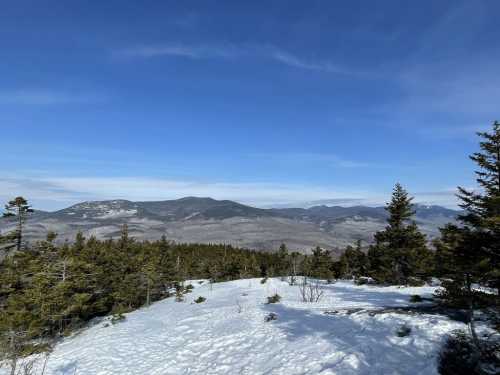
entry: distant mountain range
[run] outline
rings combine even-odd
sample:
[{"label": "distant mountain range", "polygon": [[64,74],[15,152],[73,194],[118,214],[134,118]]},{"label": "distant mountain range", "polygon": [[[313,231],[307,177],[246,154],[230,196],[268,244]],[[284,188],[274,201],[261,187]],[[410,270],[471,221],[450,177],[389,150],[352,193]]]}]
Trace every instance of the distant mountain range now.
[{"label": "distant mountain range", "polygon": [[[383,207],[372,207],[360,206],[348,207],[320,205],[308,208],[281,208],[261,209],[226,200],[216,200],[209,198],[186,197],[178,200],[135,202],[124,200],[118,200],[83,202],[55,212],[36,211],[29,220],[26,227],[26,237],[31,241],[44,238],[48,230],[58,232],[58,241],[73,240],[78,231],[82,231],[86,237],[93,235],[99,238],[117,238],[124,223],[128,224],[130,235],[138,239],[157,239],[164,235],[169,239],[182,242],[224,243],[244,247],[263,250],[275,250],[283,242],[292,250],[307,251],[316,246],[331,249],[342,248],[360,239],[367,243],[371,242],[374,233],[384,227],[387,214]],[[439,227],[454,220],[459,212],[439,206],[416,205],[415,219],[421,230],[431,238],[437,235]],[[3,219],[0,222],[0,231],[12,230],[13,224]]]}]

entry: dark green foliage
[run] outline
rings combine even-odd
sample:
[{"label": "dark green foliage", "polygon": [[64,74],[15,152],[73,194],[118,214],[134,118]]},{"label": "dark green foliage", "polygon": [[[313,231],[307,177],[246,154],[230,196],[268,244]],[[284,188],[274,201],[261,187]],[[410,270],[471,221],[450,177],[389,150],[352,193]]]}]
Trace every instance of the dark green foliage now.
[{"label": "dark green foliage", "polygon": [[459,218],[462,226],[448,225],[441,230],[442,235],[440,240],[436,242],[438,257],[441,262],[440,271],[444,276],[452,277],[454,281],[462,287],[469,289],[468,285],[474,282],[487,284],[495,288],[500,288],[500,123],[495,122],[491,133],[485,132],[477,134],[481,137],[480,147],[481,152],[474,153],[471,158],[480,168],[476,173],[476,180],[480,188],[475,191],[469,191],[463,188],[459,188],[459,196],[464,213]]},{"label": "dark green foliage", "polygon": [[408,277],[406,285],[413,287],[420,287],[425,285],[425,280],[421,278],[417,277]]},{"label": "dark green foliage", "polygon": [[369,284],[369,282],[370,278],[366,277],[360,277],[355,279],[355,284],[358,285],[364,285]]},{"label": "dark green foliage", "polygon": [[268,304],[279,303],[281,299],[281,296],[276,293],[276,294],[272,295],[274,296],[267,297],[267,302]]},{"label": "dark green foliage", "polygon": [[276,271],[278,276],[288,276],[290,273],[290,263],[288,250],[285,244],[283,244],[285,243],[281,244],[279,248],[278,253],[279,266],[278,266]]},{"label": "dark green foliage", "polygon": [[273,313],[270,313],[264,318],[265,322],[269,322],[275,320],[279,319],[278,318],[277,314]]},{"label": "dark green foliage", "polygon": [[402,325],[397,329],[396,334],[399,337],[405,337],[410,335],[411,333],[411,328],[405,325]]},{"label": "dark green foliage", "polygon": [[422,297],[419,295],[411,295],[410,298],[410,302],[414,303],[418,303],[423,301]]},{"label": "dark green foliage", "polygon": [[198,297],[198,298],[193,301],[198,304],[201,303],[205,302],[206,300],[206,298],[201,296]]},{"label": "dark green foliage", "polygon": [[452,280],[442,282],[443,289],[438,290],[435,295],[442,304],[448,307],[460,309],[468,309],[471,299],[474,301],[474,308],[482,308],[493,307],[500,308],[500,300],[496,295],[479,290],[469,290],[459,283],[453,280]]},{"label": "dark green foliage", "polygon": [[174,289],[176,300],[183,300],[185,293],[192,290],[192,285],[184,286],[184,279],[209,279],[213,282],[239,279],[243,274],[247,277],[260,277],[270,268],[283,269],[279,254],[252,251],[224,245],[176,244],[166,240],[138,242],[129,236],[128,229],[125,225],[119,239],[102,241],[91,237],[87,239],[79,232],[74,242],[56,246],[54,233],[48,233],[47,239],[8,256],[0,265],[0,341],[15,334],[17,346],[24,352],[34,350],[33,343],[44,343],[46,339],[66,335],[95,317],[115,314],[115,319],[122,314],[171,295]]},{"label": "dark green foliage", "polygon": [[[474,310],[479,307],[491,305],[498,307],[500,303],[498,295],[498,290],[500,286],[500,123],[495,122],[491,133],[485,132],[477,133],[481,139],[480,144],[481,151],[474,153],[470,158],[479,166],[476,172],[476,179],[479,189],[471,191],[459,187],[459,197],[464,213],[459,216],[460,226],[450,224],[441,229],[441,238],[435,242],[437,262],[442,262],[435,267],[441,275],[451,279],[451,281],[444,283],[445,290],[438,295],[446,305],[468,308],[468,325],[476,357],[485,350],[475,330]],[[474,283],[490,286],[497,289],[496,294],[479,292],[473,287]]]},{"label": "dark green foliage", "polygon": [[300,253],[296,252],[292,252],[289,256],[288,260],[289,260],[290,271],[289,274],[289,281],[290,285],[295,285],[299,271],[300,271],[301,261],[303,257]]},{"label": "dark green foliage", "polygon": [[125,315],[122,314],[124,313],[116,313],[112,315],[111,319],[111,323],[114,325],[125,320],[126,319]]},{"label": "dark green foliage", "polygon": [[486,340],[481,341],[482,353],[478,352],[476,346],[468,335],[461,331],[457,331],[448,338],[439,356],[438,370],[441,375],[474,375],[493,374],[492,370],[495,368],[500,368],[500,361],[498,354],[500,351],[500,344],[497,342],[489,342]]},{"label": "dark green foliage", "polygon": [[[3,248],[13,248],[15,247],[17,251],[21,251],[23,246],[23,234],[24,224],[29,216],[33,211],[27,200],[22,197],[16,197],[5,205],[5,211],[2,216],[16,222],[16,228],[13,232],[8,234],[2,238],[2,242],[8,244]],[[11,244],[7,242],[12,241]]]},{"label": "dark green foliage", "polygon": [[412,199],[399,183],[395,185],[391,201],[386,208],[390,215],[387,227],[382,231],[375,233],[375,244],[370,247],[368,254],[370,266],[370,275],[379,282],[395,284],[406,284],[409,278],[416,275],[423,276],[428,274],[433,254],[427,249],[425,236],[419,231],[415,222],[411,220],[414,213],[411,203]]},{"label": "dark green foliage", "polygon": [[448,224],[440,229],[441,237],[433,242],[435,250],[434,259],[435,257],[434,275],[438,277],[448,277],[455,272],[457,266],[454,256],[454,252],[462,240],[462,234],[460,229],[455,224]]},{"label": "dark green foliage", "polygon": [[268,278],[266,277],[262,279],[261,279],[260,283],[263,284],[265,284],[267,282]]},{"label": "dark green foliage", "polygon": [[334,273],[333,271],[334,263],[329,252],[317,246],[312,252],[312,256],[308,256],[305,261],[307,265],[308,271],[310,271],[305,274],[311,277],[321,279],[325,279],[330,283],[334,278]]},{"label": "dark green foliage", "polygon": [[341,256],[339,262],[340,269],[339,270],[340,277],[347,278],[366,276],[368,273],[368,259],[366,255],[362,250],[361,241],[359,240],[355,248],[351,246],[347,246],[344,252]]}]

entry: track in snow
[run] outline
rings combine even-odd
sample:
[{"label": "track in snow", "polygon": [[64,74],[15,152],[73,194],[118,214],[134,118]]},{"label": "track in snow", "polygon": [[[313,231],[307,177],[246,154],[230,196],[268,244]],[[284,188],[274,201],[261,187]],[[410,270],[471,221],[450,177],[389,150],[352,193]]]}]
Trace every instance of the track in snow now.
[{"label": "track in snow", "polygon": [[[214,284],[212,291],[207,283],[200,285],[195,282],[196,289],[180,304],[172,298],[158,302],[149,307],[128,314],[125,321],[112,326],[105,320],[60,343],[49,359],[47,375],[164,374],[284,374],[288,375],[299,374],[436,374],[436,357],[446,333],[465,326],[442,316],[422,314],[415,316],[393,313],[371,315],[364,313],[326,315],[324,311],[348,308],[371,308],[408,305],[409,296],[413,294],[428,296],[435,290],[431,287],[412,288],[357,286],[347,281],[325,286],[325,296],[320,303],[304,303],[300,301],[298,287],[272,278],[262,286],[259,278]],[[402,323],[412,327],[411,336],[400,338],[394,332]],[[265,305],[266,297],[278,292],[283,298],[280,304]],[[266,323],[263,318],[272,311],[278,315],[278,320]],[[208,299],[200,304],[191,303],[200,295]]]}]

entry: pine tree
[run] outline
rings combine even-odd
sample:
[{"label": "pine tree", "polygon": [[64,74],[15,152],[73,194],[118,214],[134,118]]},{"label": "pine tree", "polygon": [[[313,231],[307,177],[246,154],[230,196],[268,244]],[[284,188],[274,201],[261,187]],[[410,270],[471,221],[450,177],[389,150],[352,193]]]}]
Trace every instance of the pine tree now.
[{"label": "pine tree", "polygon": [[33,211],[27,200],[22,197],[17,197],[10,201],[5,206],[5,211],[2,217],[14,219],[16,222],[16,229],[11,236],[15,239],[15,245],[12,247],[16,247],[16,251],[21,251],[23,244],[23,233],[24,225],[28,217]]},{"label": "pine tree", "polygon": [[162,275],[160,267],[160,254],[152,248],[147,248],[147,251],[143,252],[141,256],[140,263],[141,264],[139,272],[142,283],[142,288],[145,292],[145,305],[148,306],[151,304],[152,298],[157,294],[161,284],[162,284]]},{"label": "pine tree", "polygon": [[[221,245],[191,244],[176,244],[163,238],[159,241],[135,241],[129,235],[128,228],[124,226],[119,239],[102,241],[92,237],[87,239],[79,232],[74,241],[59,245],[55,242],[56,233],[48,233],[46,239],[25,247],[23,251],[10,253],[0,265],[0,355],[15,359],[20,352],[27,353],[33,343],[46,343],[47,339],[68,333],[94,317],[131,310],[168,296],[172,287],[177,285],[177,297],[182,300],[185,289],[182,284],[186,276],[194,279],[209,277],[214,280],[231,280],[239,278],[243,274],[254,277],[262,276],[265,271],[282,264],[279,254],[252,251]],[[6,340],[13,344],[4,345]]]},{"label": "pine tree", "polygon": [[289,259],[289,255],[288,250],[285,243],[282,243],[279,248],[278,253],[278,259],[279,263],[277,267],[277,269],[279,276],[283,277],[287,276],[290,271]]},{"label": "pine tree", "polygon": [[375,234],[375,244],[370,247],[368,255],[371,267],[371,274],[377,281],[400,284],[407,283],[410,277],[417,275],[424,270],[419,270],[419,264],[422,259],[428,256],[429,251],[426,247],[426,241],[425,237],[418,229],[415,222],[411,220],[414,214],[412,203],[413,198],[409,196],[403,187],[397,182],[393,191],[391,202],[387,204],[386,209],[389,213],[388,224],[384,230],[380,231]]},{"label": "pine tree", "polygon": [[331,282],[334,276],[332,270],[333,263],[329,252],[323,249],[318,246],[313,250],[311,259],[310,272],[310,276],[317,278],[325,279],[329,282]]},{"label": "pine tree", "polygon": [[[500,123],[495,122],[491,133],[485,132],[479,132],[481,151],[473,154],[470,158],[478,165],[479,169],[476,173],[476,180],[479,186],[478,190],[472,191],[459,187],[458,197],[461,202],[460,206],[465,211],[458,218],[462,225],[460,226],[450,224],[441,230],[442,236],[436,243],[438,262],[444,257],[449,257],[441,270],[444,275],[453,279],[453,283],[447,283],[445,293],[441,296],[450,303],[460,305],[464,303],[468,306],[469,316],[469,326],[471,335],[479,350],[479,340],[476,334],[474,324],[474,310],[477,304],[476,296],[479,292],[474,291],[473,283],[489,284],[498,289],[500,285],[500,142]],[[488,295],[490,299],[495,300],[495,295]]]},{"label": "pine tree", "polygon": [[358,240],[355,248],[349,245],[341,256],[340,259],[340,273],[342,277],[357,277],[366,275],[368,267],[366,254],[362,250],[362,245],[361,240]]},{"label": "pine tree", "polygon": [[289,281],[290,285],[295,285],[299,271],[299,267],[300,253],[296,252],[292,252],[289,257],[290,271],[290,276]]},{"label": "pine tree", "polygon": [[500,285],[500,271],[499,267],[500,259],[500,123],[496,121],[493,125],[492,133],[479,132],[478,136],[482,138],[480,145],[481,152],[474,153],[470,158],[478,165],[479,169],[476,173],[476,180],[479,186],[479,191],[469,191],[459,186],[459,198],[462,202],[460,206],[466,212],[458,218],[466,228],[462,232],[469,247],[455,253],[471,272],[467,273],[465,277],[474,278],[482,282],[488,282],[498,289]]}]

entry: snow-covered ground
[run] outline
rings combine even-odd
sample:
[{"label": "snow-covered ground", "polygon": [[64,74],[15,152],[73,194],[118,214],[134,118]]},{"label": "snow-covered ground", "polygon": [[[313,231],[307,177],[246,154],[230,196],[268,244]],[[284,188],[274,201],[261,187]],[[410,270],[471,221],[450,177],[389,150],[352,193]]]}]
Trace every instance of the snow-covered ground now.
[{"label": "snow-covered ground", "polygon": [[[437,374],[436,361],[438,353],[447,333],[455,329],[466,328],[463,324],[438,315],[409,315],[394,313],[370,314],[366,312],[325,314],[325,311],[362,307],[367,308],[410,305],[409,295],[431,296],[435,287],[393,287],[357,286],[350,282],[342,281],[326,286],[325,296],[320,303],[305,303],[300,301],[299,288],[273,278],[261,285],[259,278],[214,284],[212,290],[208,283],[194,282],[195,288],[182,303],[167,299],[126,315],[126,320],[114,325],[106,319],[57,345],[49,360],[47,375],[98,374],[177,374],[324,374]],[[398,338],[396,330],[404,323],[412,329],[410,336]],[[266,304],[266,298],[276,293],[283,297],[278,304]],[[264,317],[272,312],[278,315],[278,320],[266,322]],[[208,299],[199,305],[192,302],[200,295]]]}]

